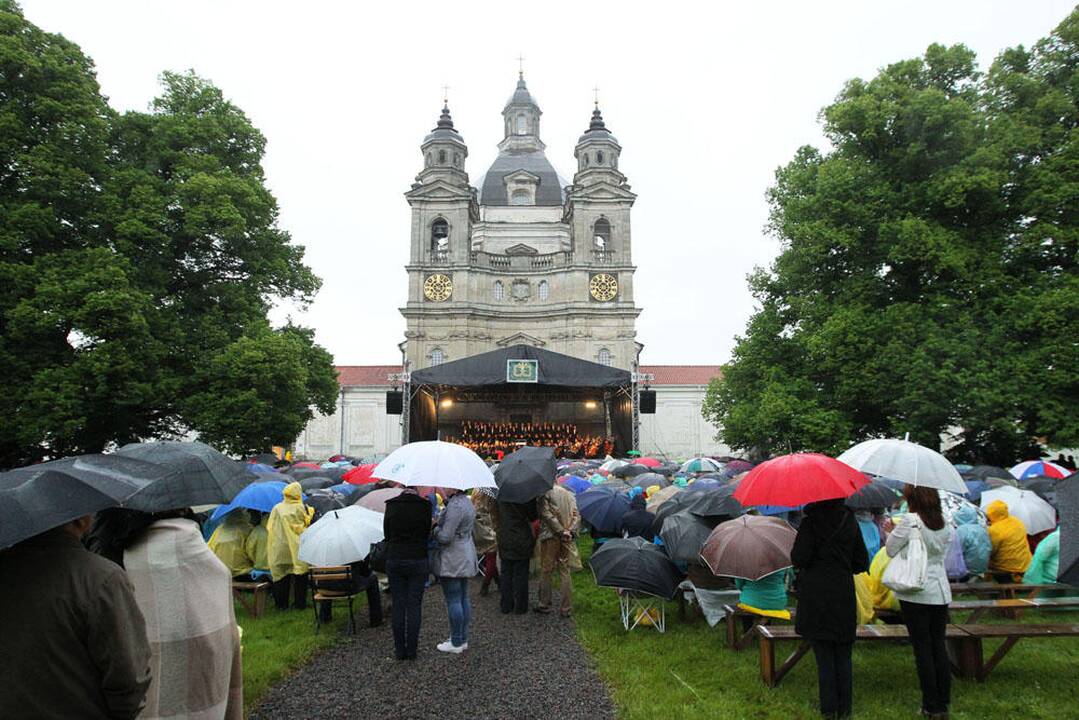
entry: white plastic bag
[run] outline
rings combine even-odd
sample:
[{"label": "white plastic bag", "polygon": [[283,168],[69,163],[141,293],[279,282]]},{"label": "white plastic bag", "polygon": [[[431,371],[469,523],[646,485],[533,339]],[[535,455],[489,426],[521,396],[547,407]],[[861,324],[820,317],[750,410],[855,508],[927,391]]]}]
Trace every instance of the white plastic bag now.
[{"label": "white plastic bag", "polygon": [[925,585],[928,567],[928,561],[926,548],[919,525],[915,524],[911,527],[907,545],[889,563],[882,577],[882,583],[893,591],[901,593],[913,593],[922,591]]}]

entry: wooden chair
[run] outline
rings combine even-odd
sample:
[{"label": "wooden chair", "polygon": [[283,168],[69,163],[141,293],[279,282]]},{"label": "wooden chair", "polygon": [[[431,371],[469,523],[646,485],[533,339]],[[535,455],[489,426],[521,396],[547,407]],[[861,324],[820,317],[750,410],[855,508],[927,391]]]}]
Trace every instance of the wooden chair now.
[{"label": "wooden chair", "polygon": [[[232,596],[240,603],[251,617],[256,618],[260,617],[264,614],[271,583],[264,581],[232,581]],[[246,594],[252,593],[250,600]]]},{"label": "wooden chair", "polygon": [[[331,566],[329,567],[310,567],[309,572],[309,584],[311,589],[315,618],[315,631],[318,632],[321,626],[320,603],[325,602],[335,603],[343,601],[347,604],[348,614],[348,627],[350,634],[355,634],[356,630],[353,608],[353,600],[357,595],[350,566]],[[342,584],[347,586],[350,590],[338,590],[333,587]]]}]

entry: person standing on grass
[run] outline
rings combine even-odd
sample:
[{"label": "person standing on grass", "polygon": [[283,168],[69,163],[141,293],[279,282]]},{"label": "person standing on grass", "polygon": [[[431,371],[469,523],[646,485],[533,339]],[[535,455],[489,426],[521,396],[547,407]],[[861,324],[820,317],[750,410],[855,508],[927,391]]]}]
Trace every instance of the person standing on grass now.
[{"label": "person standing on grass", "polygon": [[559,485],[555,485],[536,501],[540,520],[540,554],[541,572],[539,584],[539,603],[535,609],[540,613],[550,612],[552,605],[552,576],[556,570],[560,578],[560,613],[562,617],[569,617],[572,610],[572,586],[570,563],[573,551],[574,537],[578,528],[580,518],[574,494]]},{"label": "person standing on grass", "polygon": [[529,566],[535,544],[532,523],[538,519],[537,505],[534,499],[524,503],[497,502],[493,514],[497,537],[498,553],[501,560],[500,579],[501,602],[500,609],[503,614],[524,614],[528,612],[529,602],[528,582]]},{"label": "person standing on grass", "polygon": [[857,610],[853,575],[868,570],[868,557],[860,529],[851,510],[845,506],[842,498],[806,504],[791,553],[792,564],[797,573],[796,580],[797,610],[795,628],[800,635],[811,642],[817,664],[821,714],[827,718],[848,718],[852,712],[853,679],[851,654],[857,626]]},{"label": "person standing on grass", "polygon": [[452,636],[436,646],[439,651],[457,654],[467,650],[471,610],[469,596],[469,580],[477,574],[477,553],[473,538],[473,530],[476,516],[474,507],[467,495],[455,489],[445,487],[440,493],[445,499],[445,505],[432,534],[437,545],[433,573],[437,576],[445,598]]},{"label": "person standing on grass", "polygon": [[922,694],[921,714],[935,720],[947,720],[950,701],[950,665],[947,652],[945,634],[948,621],[948,605],[953,598],[944,562],[946,553],[955,531],[943,518],[938,490],[933,488],[905,485],[904,495],[910,511],[895,528],[887,540],[886,549],[889,557],[894,558],[907,545],[916,528],[921,535],[926,549],[927,563],[926,581],[920,591],[896,592],[914,653],[917,672]]},{"label": "person standing on grass", "polygon": [[277,610],[288,609],[290,586],[292,591],[292,608],[301,610],[306,609],[308,576],[308,565],[298,558],[300,536],[311,523],[314,509],[303,505],[301,484],[294,482],[285,487],[282,501],[273,507],[267,523],[267,558],[273,582],[272,592]]},{"label": "person standing on grass", "polygon": [[422,617],[422,600],[429,571],[428,546],[432,528],[432,510],[430,501],[420,496],[415,488],[406,487],[401,494],[387,501],[384,519],[384,531],[386,546],[386,569],[392,601],[392,621],[396,660],[416,660],[419,630]]}]

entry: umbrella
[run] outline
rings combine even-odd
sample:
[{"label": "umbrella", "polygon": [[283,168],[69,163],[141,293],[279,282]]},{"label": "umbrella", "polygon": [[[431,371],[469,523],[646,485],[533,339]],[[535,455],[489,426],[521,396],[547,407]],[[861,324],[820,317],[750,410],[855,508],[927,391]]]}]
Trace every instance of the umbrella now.
[{"label": "umbrella", "polygon": [[326,468],[307,468],[309,467],[298,468],[294,465],[283,473],[299,481],[307,478],[316,477],[323,477],[331,479],[335,482],[341,482],[345,474],[354,468],[350,465],[336,465]]},{"label": "umbrella", "polygon": [[869,482],[864,474],[853,469],[845,463],[817,453],[799,453],[777,457],[754,467],[738,484],[734,496],[745,505],[773,505],[794,506],[822,500],[848,497]]},{"label": "umbrella", "polygon": [[647,510],[654,513],[657,512],[657,509],[673,497],[683,491],[675,484],[670,486],[663,488],[651,496],[647,501]]},{"label": "umbrella", "polygon": [[673,598],[682,579],[682,574],[661,548],[639,537],[610,539],[591,556],[590,563],[597,585],[624,589],[668,599]]},{"label": "umbrella", "polygon": [[1013,478],[989,478],[986,482],[990,489],[994,489],[1006,486],[1018,487],[1018,481]]},{"label": "umbrella", "polygon": [[305,492],[329,487],[338,483],[337,479],[320,475],[314,475],[298,480],[298,481]]},{"label": "umbrella", "polygon": [[753,464],[744,460],[737,459],[727,462],[724,466],[723,471],[724,477],[732,478],[742,473],[751,471],[754,466]]},{"label": "umbrella", "polygon": [[320,464],[306,461],[300,461],[302,462],[297,462],[292,465],[293,468],[307,468],[320,469]]},{"label": "umbrella", "polygon": [[1057,502],[1058,480],[1044,477],[1028,477],[1020,482],[1020,488],[1034,493],[1056,508]]},{"label": "umbrella", "polygon": [[514,503],[525,503],[545,493],[553,487],[556,470],[554,449],[549,447],[540,447],[524,446],[503,459],[494,475],[499,491],[499,500]]},{"label": "umbrella", "polygon": [[376,478],[397,482],[406,486],[434,485],[461,490],[484,486],[491,487],[496,486],[492,472],[483,460],[475,453],[462,445],[439,441],[421,441],[407,444],[395,450],[377,465],[372,474]]},{"label": "umbrella", "polygon": [[684,473],[719,472],[723,469],[722,464],[710,458],[701,457],[692,459],[686,462],[681,466],[680,471]]},{"label": "umbrella", "polygon": [[199,442],[158,441],[128,444],[117,450],[116,455],[152,463],[176,471],[179,475],[170,475],[168,484],[156,483],[139,492],[126,503],[124,507],[149,512],[154,512],[198,505],[228,503],[253,479],[250,473],[245,473],[243,466],[206,444]]},{"label": "umbrella", "polygon": [[661,465],[652,468],[651,472],[669,477],[679,470],[679,465],[670,466],[672,465]]},{"label": "umbrella", "polygon": [[629,464],[627,461],[614,459],[609,459],[601,464],[598,468],[606,472],[610,472],[618,468]]},{"label": "umbrella", "polygon": [[262,454],[257,454],[248,458],[247,462],[252,464],[256,463],[266,465],[273,467],[280,460],[274,453],[260,453]]},{"label": "umbrella", "polygon": [[4,548],[73,520],[107,508],[117,507],[151,482],[176,476],[158,465],[112,455],[85,455],[58,460],[0,473],[0,548]]},{"label": "umbrella", "polygon": [[840,455],[838,460],[864,472],[887,477],[911,485],[929,487],[965,494],[966,488],[959,473],[944,456],[933,450],[912,442],[896,439],[873,439],[857,444]]},{"label": "umbrella", "polygon": [[636,461],[637,464],[643,465],[649,468],[655,468],[660,466],[663,464],[660,460],[650,457],[644,457],[637,460]]},{"label": "umbrella", "polygon": [[1023,479],[1030,476],[1043,476],[1052,478],[1061,479],[1065,477],[1069,474],[1068,470],[1054,463],[1047,461],[1034,460],[1020,463],[1010,469],[1010,475],[1018,479]]},{"label": "umbrella", "polygon": [[969,507],[974,511],[978,524],[984,527],[988,527],[988,520],[983,510],[973,503],[963,497],[953,493],[947,492],[941,492],[939,494],[942,513],[945,520],[953,525],[957,525],[954,519],[955,514],[962,508]]},{"label": "umbrella", "polygon": [[659,486],[661,489],[670,485],[670,482],[662,475],[655,473],[645,473],[634,477],[630,483],[631,486],[645,488],[655,485]]},{"label": "umbrella", "polygon": [[353,485],[346,483],[339,483],[341,484],[334,485],[327,488],[329,490],[339,494],[345,497],[351,497],[358,490],[358,486]]},{"label": "umbrella", "polygon": [[980,480],[965,480],[968,491],[964,493],[964,497],[974,503],[979,503],[983,492],[992,488],[987,482]]},{"label": "umbrella", "polygon": [[1079,474],[1073,474],[1061,483],[1058,490],[1058,497],[1061,526],[1058,578],[1058,582],[1079,585]]},{"label": "umbrella", "polygon": [[895,504],[900,496],[897,492],[886,484],[879,481],[873,481],[863,487],[846,499],[845,504],[852,509],[863,509],[888,508]]},{"label": "umbrella", "polygon": [[400,488],[382,488],[367,493],[357,500],[354,504],[384,514],[386,502],[391,499],[399,495],[404,491]]},{"label": "umbrella", "polygon": [[973,479],[986,480],[990,478],[1000,478],[1009,479],[1012,477],[1009,471],[1000,467],[989,465],[976,465],[965,471],[960,471],[962,475]]},{"label": "umbrella", "polygon": [[716,575],[735,577],[750,580],[757,580],[779,570],[791,566],[790,554],[797,532],[783,520],[771,517],[747,515],[721,524],[714,529],[704,545],[700,557]]},{"label": "umbrella", "polygon": [[318,489],[309,493],[304,503],[314,509],[313,520],[317,520],[329,512],[344,508],[346,504],[343,496],[328,490]]},{"label": "umbrella", "polygon": [[670,558],[675,561],[692,562],[697,561],[703,546],[712,531],[713,525],[703,520],[698,516],[686,511],[682,511],[666,517],[663,521],[659,535]]},{"label": "umbrella", "polygon": [[360,485],[378,482],[372,475],[373,472],[378,465],[374,463],[369,463],[354,467],[343,474],[341,479],[346,483],[356,485]]},{"label": "umbrella", "polygon": [[984,492],[981,499],[981,506],[983,510],[987,509],[989,504],[996,500],[1001,500],[1007,505],[1009,514],[1021,520],[1026,529],[1028,535],[1033,535],[1056,528],[1056,511],[1050,504],[1033,492],[1007,486],[1000,488]]},{"label": "umbrella", "polygon": [[216,522],[225,515],[238,508],[244,508],[264,512],[271,512],[273,507],[283,501],[283,492],[286,486],[286,482],[274,481],[262,481],[252,483],[239,492],[230,503],[218,507],[211,516],[210,522]]},{"label": "umbrella", "polygon": [[271,465],[260,463],[251,462],[244,464],[244,469],[249,472],[257,475],[260,474],[280,474],[276,468]]},{"label": "umbrella", "polygon": [[650,472],[650,468],[646,466],[637,464],[629,464],[618,467],[611,471],[611,474],[617,477],[634,477],[638,475]]},{"label": "umbrella", "polygon": [[630,500],[626,494],[610,488],[599,486],[584,491],[577,496],[578,509],[582,519],[601,532],[618,532],[623,515],[630,509]]},{"label": "umbrella", "polygon": [[382,514],[360,506],[351,506],[343,509],[332,510],[308,527],[300,537],[299,559],[317,567],[338,566],[360,561],[368,556],[371,545],[384,539]]},{"label": "umbrella", "polygon": [[561,483],[564,488],[571,491],[576,495],[581,493],[593,487],[589,481],[574,475],[570,475]]},{"label": "umbrella", "polygon": [[715,488],[709,491],[690,492],[687,488],[663,504],[656,512],[657,521],[662,521],[671,515],[684,511],[711,520],[713,525],[721,519],[742,515],[745,511],[744,506],[733,497],[732,489],[724,486]]}]

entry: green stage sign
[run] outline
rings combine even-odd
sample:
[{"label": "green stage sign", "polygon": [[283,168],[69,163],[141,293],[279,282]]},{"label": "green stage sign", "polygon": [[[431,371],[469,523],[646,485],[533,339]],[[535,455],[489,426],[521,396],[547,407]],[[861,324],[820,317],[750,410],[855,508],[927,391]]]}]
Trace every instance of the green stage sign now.
[{"label": "green stage sign", "polygon": [[509,359],[507,362],[506,382],[511,383],[538,383],[538,360],[518,359],[519,360]]}]

